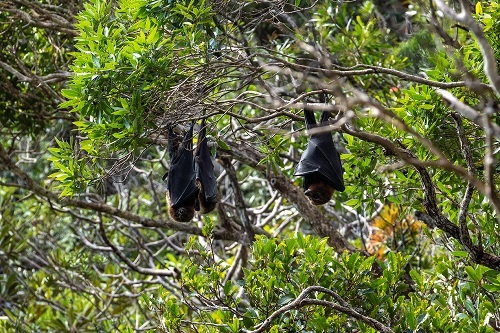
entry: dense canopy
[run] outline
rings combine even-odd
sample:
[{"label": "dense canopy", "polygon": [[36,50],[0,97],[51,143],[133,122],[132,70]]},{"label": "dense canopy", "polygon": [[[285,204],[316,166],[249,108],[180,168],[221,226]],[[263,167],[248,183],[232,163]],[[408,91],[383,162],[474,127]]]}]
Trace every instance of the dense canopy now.
[{"label": "dense canopy", "polygon": [[[188,0],[3,0],[0,9],[0,331],[9,332],[500,332],[500,198],[499,193],[500,1],[444,0],[420,1]],[[178,222],[169,217],[166,197],[168,172],[172,171],[169,130],[185,133],[191,125],[195,131],[193,149],[207,142],[216,177],[217,207],[210,212],[197,209],[191,222]],[[336,191],[325,205],[313,205],[304,193],[302,176],[293,174],[311,137],[330,133],[342,163],[344,191]],[[329,111],[328,125],[305,130],[304,107],[317,113]],[[206,131],[206,141],[196,137]]]}]

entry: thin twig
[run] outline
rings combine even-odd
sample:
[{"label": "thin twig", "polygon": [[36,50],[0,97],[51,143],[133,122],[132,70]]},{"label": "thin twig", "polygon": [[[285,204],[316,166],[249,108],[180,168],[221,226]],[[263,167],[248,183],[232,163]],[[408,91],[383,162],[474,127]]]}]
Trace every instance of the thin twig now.
[{"label": "thin twig", "polygon": [[100,234],[103,239],[104,243],[109,246],[118,257],[124,262],[133,270],[139,273],[147,275],[159,276],[163,276],[178,277],[179,273],[174,270],[156,269],[142,267],[135,264],[120,250],[110,241],[106,234],[103,221],[102,222],[102,218],[99,225],[99,230]]},{"label": "thin twig", "polygon": [[[486,131],[486,126],[488,126],[488,123],[485,123],[483,115],[471,107],[462,102],[451,93],[445,90],[439,89],[435,91],[444,99],[444,100],[451,108],[458,112],[464,117],[472,121]],[[494,123],[489,122],[489,125],[491,131],[491,135],[500,140],[500,126]]]},{"label": "thin twig", "polygon": [[[460,241],[467,251],[474,256],[475,254],[472,250],[472,241],[470,237],[467,225],[467,217],[468,207],[474,191],[474,187],[472,183],[468,182],[460,207],[460,210],[458,216],[458,221],[460,233]],[[461,149],[465,159],[469,172],[474,174],[475,170],[473,159],[472,152],[465,135],[462,119],[459,113],[452,113],[452,117],[456,123],[458,136],[460,141]]]}]

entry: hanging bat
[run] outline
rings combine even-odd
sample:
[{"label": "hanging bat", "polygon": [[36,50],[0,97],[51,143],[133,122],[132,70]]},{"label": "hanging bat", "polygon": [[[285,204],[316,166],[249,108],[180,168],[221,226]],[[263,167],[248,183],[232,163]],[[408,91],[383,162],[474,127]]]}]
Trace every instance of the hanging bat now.
[{"label": "hanging bat", "polygon": [[203,120],[201,124],[201,128],[198,134],[198,144],[195,153],[195,163],[196,183],[199,189],[198,200],[198,207],[197,207],[201,214],[205,214],[211,212],[216,206],[218,200],[216,179],[214,172],[214,167],[209,150],[206,137],[206,129],[205,120]]},{"label": "hanging bat", "polygon": [[168,147],[171,164],[169,172],[163,176],[163,179],[167,178],[167,190],[166,197],[169,210],[169,214],[172,219],[179,222],[189,222],[194,217],[196,202],[198,194],[198,188],[196,184],[196,175],[193,163],[193,124],[192,124],[185,134],[181,143],[180,137],[174,133],[171,126],[168,131]]},{"label": "hanging bat", "polygon": [[[340,156],[334,145],[330,130],[324,132],[311,134],[306,149],[302,155],[300,160],[296,167],[294,175],[303,177],[303,183],[304,193],[313,205],[321,205],[327,203],[331,198],[335,190],[341,191],[345,190],[343,179],[343,168],[340,160]],[[307,130],[327,125],[330,112],[324,111],[322,112],[319,125],[317,125],[313,110],[304,109],[304,117]]]}]

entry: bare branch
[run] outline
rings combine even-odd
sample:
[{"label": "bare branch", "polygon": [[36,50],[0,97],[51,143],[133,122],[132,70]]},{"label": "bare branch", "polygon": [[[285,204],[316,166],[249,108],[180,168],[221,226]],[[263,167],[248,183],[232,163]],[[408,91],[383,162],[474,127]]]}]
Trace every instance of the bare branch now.
[{"label": "bare branch", "polygon": [[[168,220],[158,219],[158,220],[141,216],[128,211],[118,209],[101,202],[86,201],[65,197],[61,197],[56,193],[50,191],[40,186],[15,164],[9,157],[2,145],[0,143],[0,161],[24,183],[23,187],[31,191],[37,195],[48,200],[48,201],[60,204],[62,206],[70,206],[88,209],[135,222],[145,227],[160,227],[185,232],[190,234],[203,236],[202,229],[191,224],[176,222]],[[214,231],[213,238],[236,241],[241,241],[241,235],[233,231],[229,231],[224,229],[219,229]],[[260,228],[255,228],[254,232],[261,234]]]},{"label": "bare branch", "polygon": [[[387,74],[392,75],[410,82],[419,83],[438,88],[447,89],[467,86],[467,81],[445,82],[440,82],[427,79],[423,77],[388,68],[364,64],[358,64],[351,67],[344,67],[337,65],[333,65],[338,70],[319,68],[313,68],[317,71],[322,73],[327,77],[337,76],[342,77],[375,74]],[[281,65],[267,65],[263,63],[262,66],[263,70],[275,73],[283,73],[285,68],[293,69],[296,73],[302,73],[301,76],[305,76],[304,71],[311,68],[310,67],[285,61],[280,58],[274,57],[274,58],[282,63]],[[489,89],[490,85],[483,84],[483,88]],[[274,56],[265,55],[266,58],[273,58]],[[295,78],[300,79],[297,75],[294,75]]]},{"label": "bare branch", "polygon": [[247,211],[246,206],[241,189],[238,182],[238,179],[230,158],[221,157],[220,159],[226,171],[231,183],[234,192],[236,209],[245,230],[245,235],[246,243],[249,244],[253,242],[255,237],[251,224]]},{"label": "bare branch", "polygon": [[[484,117],[477,111],[471,107],[458,100],[453,94],[445,90],[439,89],[435,91],[445,100],[445,101],[449,106],[459,113],[464,117],[472,121],[483,129],[485,130],[488,124],[484,122]],[[491,133],[496,139],[500,140],[500,126],[494,123],[490,123]]]},{"label": "bare branch", "polygon": [[[375,319],[364,315],[358,312],[353,308],[336,293],[329,289],[319,286],[310,286],[303,290],[295,300],[280,308],[274,312],[261,323],[257,327],[257,329],[251,331],[249,330],[244,330],[245,333],[258,333],[266,331],[274,320],[284,313],[294,309],[299,309],[305,306],[312,305],[317,305],[329,307],[337,311],[345,314],[359,320],[383,333],[393,333],[393,330]],[[333,302],[308,298],[306,297],[313,292],[319,292],[324,293],[334,298],[339,304]]]},{"label": "bare branch", "polygon": [[163,276],[178,277],[180,273],[175,269],[171,270],[159,269],[155,269],[142,267],[135,264],[119,249],[111,242],[107,236],[105,231],[104,224],[101,219],[99,228],[100,234],[104,241],[106,245],[108,245],[119,258],[124,262],[133,270],[139,273],[147,275],[159,276]]},{"label": "bare branch", "polygon": [[[471,250],[472,246],[472,240],[471,240],[467,226],[467,213],[469,204],[472,198],[472,195],[474,191],[474,187],[472,183],[468,182],[460,207],[458,218],[460,240],[468,252],[474,254]],[[462,120],[460,114],[456,113],[452,113],[452,116],[456,124],[461,147],[468,169],[470,173],[474,173],[475,170],[473,162],[472,152],[470,147],[465,136]]]},{"label": "bare branch", "polygon": [[497,95],[500,95],[500,77],[498,71],[497,64],[494,52],[480,25],[478,23],[472,16],[468,8],[469,3],[462,0],[460,1],[461,5],[461,12],[459,13],[455,12],[452,8],[447,5],[444,0],[434,0],[434,2],[439,9],[447,16],[453,20],[462,24],[470,29],[474,35],[480,47],[484,62],[484,71]]},{"label": "bare branch", "polygon": [[[71,37],[77,36],[78,34],[73,25],[70,21],[52,10],[56,6],[52,6],[48,10],[43,8],[43,4],[37,4],[32,1],[18,0],[13,0],[11,1],[5,1],[0,3],[0,11],[12,13],[14,16],[30,25],[44,29],[62,32]],[[30,13],[23,8],[24,6],[31,8]],[[69,13],[65,13],[69,17],[73,16]]]}]

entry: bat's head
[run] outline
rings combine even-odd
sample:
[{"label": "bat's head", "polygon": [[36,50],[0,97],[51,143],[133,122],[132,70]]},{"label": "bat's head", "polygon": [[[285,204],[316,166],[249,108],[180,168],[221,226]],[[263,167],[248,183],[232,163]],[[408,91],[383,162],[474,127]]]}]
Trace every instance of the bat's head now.
[{"label": "bat's head", "polygon": [[334,192],[334,188],[330,185],[325,183],[314,183],[310,184],[308,188],[304,193],[308,198],[313,205],[322,205],[326,203],[331,199]]},{"label": "bat's head", "polygon": [[194,217],[195,211],[194,206],[192,207],[188,206],[186,207],[182,207],[176,208],[170,207],[169,210],[169,214],[172,219],[178,222],[187,222],[191,221]]},{"label": "bat's head", "polygon": [[170,218],[178,222],[187,222],[191,221],[194,217],[195,213],[195,200],[193,200],[186,205],[181,207],[174,208],[171,203],[170,197],[168,192],[167,191],[166,197],[167,203],[169,208],[168,211]]}]

